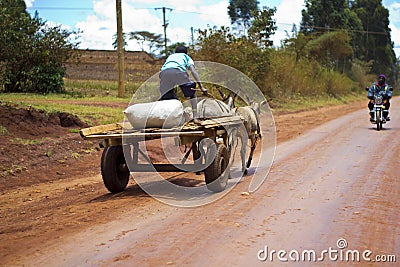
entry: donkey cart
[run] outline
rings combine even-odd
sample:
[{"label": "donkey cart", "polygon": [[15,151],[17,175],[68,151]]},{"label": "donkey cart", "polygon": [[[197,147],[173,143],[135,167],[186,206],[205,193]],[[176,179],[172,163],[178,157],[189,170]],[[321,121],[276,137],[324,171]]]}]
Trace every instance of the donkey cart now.
[{"label": "donkey cart", "polygon": [[[104,184],[110,192],[115,193],[124,191],[128,183],[131,172],[204,172],[205,182],[208,189],[214,192],[219,192],[224,190],[227,184],[229,174],[230,160],[231,153],[238,129],[243,123],[241,117],[237,116],[228,116],[209,119],[201,119],[197,123],[189,122],[178,128],[167,129],[155,128],[139,130],[135,130],[130,127],[129,123],[118,123],[103,125],[82,129],[80,133],[83,138],[87,140],[100,140],[101,147],[104,147],[101,160],[101,172]],[[140,143],[145,141],[159,139],[168,137],[173,137],[179,142],[177,145],[190,147],[179,163],[153,163],[148,156],[140,147]],[[146,163],[139,162],[139,154],[145,159]],[[192,159],[188,160],[191,153]]]}]

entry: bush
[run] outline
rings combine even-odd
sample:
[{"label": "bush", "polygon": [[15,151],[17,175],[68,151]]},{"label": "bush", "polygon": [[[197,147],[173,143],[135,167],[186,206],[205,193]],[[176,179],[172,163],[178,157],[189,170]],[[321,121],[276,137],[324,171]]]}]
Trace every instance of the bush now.
[{"label": "bush", "polygon": [[358,85],[345,75],[323,67],[318,62],[311,60],[303,59],[296,63],[296,56],[283,49],[271,53],[270,70],[265,73],[263,85],[261,89],[266,96],[277,101],[286,101],[300,97],[321,97],[326,96],[337,97],[344,95],[349,94],[358,89]]},{"label": "bush", "polygon": [[9,6],[8,1],[0,1],[0,67],[0,84],[4,92],[34,92],[38,93],[63,92],[63,78],[65,70],[62,64],[73,56],[73,49],[77,47],[78,43],[72,43],[71,36],[78,33],[60,29],[60,26],[52,27],[45,24],[36,14],[33,19],[26,11],[26,6],[23,0],[16,0],[13,6]]},{"label": "bush", "polygon": [[26,74],[25,80],[21,84],[21,88],[26,92],[37,92],[45,94],[52,93],[62,93],[64,84],[63,77],[65,73],[65,69],[61,68],[53,68],[50,66],[43,65],[41,66],[33,66]]}]

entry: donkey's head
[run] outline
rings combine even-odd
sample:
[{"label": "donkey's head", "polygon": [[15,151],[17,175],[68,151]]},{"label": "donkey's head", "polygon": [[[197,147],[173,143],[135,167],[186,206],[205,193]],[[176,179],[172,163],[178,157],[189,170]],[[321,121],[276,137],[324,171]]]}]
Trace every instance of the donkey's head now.
[{"label": "donkey's head", "polygon": [[252,102],[250,105],[254,111],[258,114],[262,113],[261,112],[261,108],[262,106],[267,104],[268,103],[264,100],[265,101],[257,102]]},{"label": "donkey's head", "polygon": [[222,97],[222,101],[228,106],[232,109],[235,108],[235,100],[237,96],[237,94],[233,94],[233,97],[231,94],[227,95],[221,90],[218,87],[218,91],[221,97]]}]

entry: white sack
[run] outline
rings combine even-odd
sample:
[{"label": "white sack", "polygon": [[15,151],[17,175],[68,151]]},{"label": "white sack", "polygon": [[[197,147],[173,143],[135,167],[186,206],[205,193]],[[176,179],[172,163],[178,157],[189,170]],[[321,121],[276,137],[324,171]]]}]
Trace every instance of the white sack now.
[{"label": "white sack", "polygon": [[124,112],[127,118],[130,123],[135,129],[154,128],[171,128],[179,126],[182,123],[183,109],[182,103],[179,100],[173,99],[169,100],[166,100],[147,103],[141,103],[132,105],[127,108]]}]

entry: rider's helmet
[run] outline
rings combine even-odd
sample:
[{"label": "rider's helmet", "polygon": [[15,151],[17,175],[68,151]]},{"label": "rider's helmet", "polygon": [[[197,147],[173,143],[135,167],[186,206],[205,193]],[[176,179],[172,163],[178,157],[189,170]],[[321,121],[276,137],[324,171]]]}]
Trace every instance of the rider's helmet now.
[{"label": "rider's helmet", "polygon": [[384,74],[380,74],[378,77],[378,83],[380,86],[384,85],[386,80],[386,76]]}]

